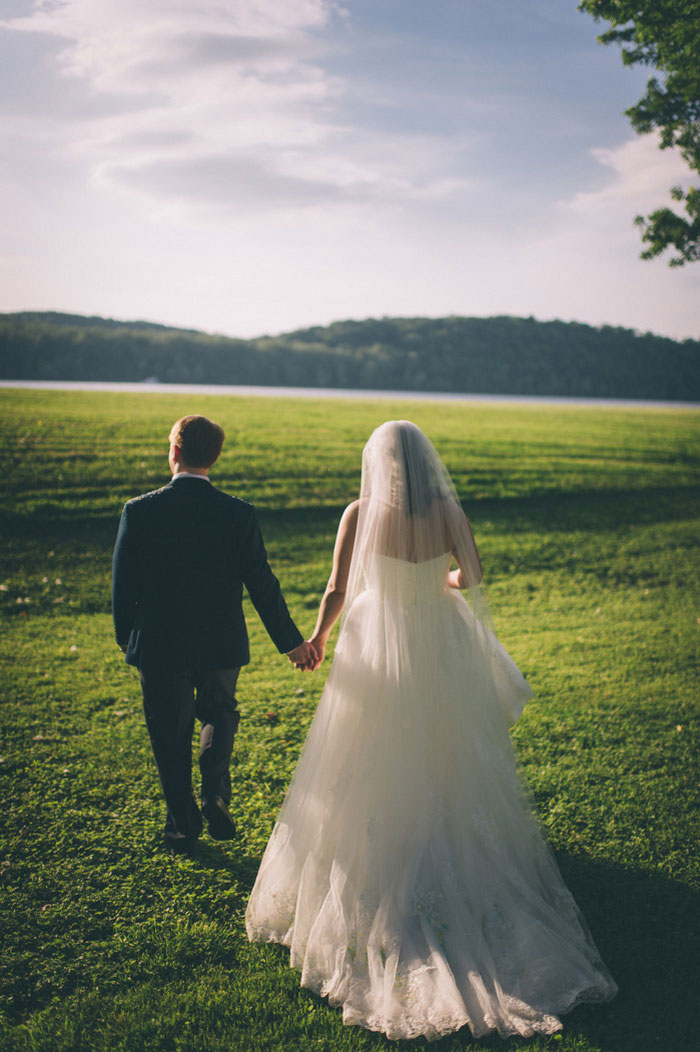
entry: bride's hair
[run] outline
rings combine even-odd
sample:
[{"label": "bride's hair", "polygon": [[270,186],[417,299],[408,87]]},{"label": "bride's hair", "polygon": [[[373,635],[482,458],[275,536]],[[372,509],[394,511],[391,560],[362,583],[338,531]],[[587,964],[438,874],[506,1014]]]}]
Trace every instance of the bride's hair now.
[{"label": "bride's hair", "polygon": [[436,501],[454,495],[451,480],[435,449],[422,431],[409,420],[387,421],[374,431],[363,452],[362,496],[390,506],[410,515],[426,516]]},{"label": "bride's hair", "polygon": [[401,465],[404,477],[406,512],[425,516],[436,499],[444,499],[438,480],[431,475],[431,460],[428,441],[420,429],[408,421],[398,421],[397,435],[401,458]]}]

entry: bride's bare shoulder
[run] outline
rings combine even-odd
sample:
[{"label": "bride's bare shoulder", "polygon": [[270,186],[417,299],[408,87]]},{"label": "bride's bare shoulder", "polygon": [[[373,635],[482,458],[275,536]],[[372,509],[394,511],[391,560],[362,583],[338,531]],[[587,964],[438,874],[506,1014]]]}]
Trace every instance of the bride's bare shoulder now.
[{"label": "bride's bare shoulder", "polygon": [[349,504],[345,509],[341,517],[338,529],[339,536],[348,534],[354,536],[357,526],[360,504],[360,500],[358,499]]},{"label": "bride's bare shoulder", "polygon": [[338,544],[349,540],[352,545],[357,530],[360,502],[359,500],[355,500],[346,507],[339,521],[336,540]]}]

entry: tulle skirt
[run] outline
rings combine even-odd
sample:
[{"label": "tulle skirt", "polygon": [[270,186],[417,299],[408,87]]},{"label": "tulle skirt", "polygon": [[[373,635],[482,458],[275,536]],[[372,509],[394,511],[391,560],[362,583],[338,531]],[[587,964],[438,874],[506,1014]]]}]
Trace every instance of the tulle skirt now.
[{"label": "tulle skirt", "polygon": [[532,692],[505,649],[474,617],[465,600],[441,587],[414,608],[405,594],[399,608],[380,590],[363,592],[346,616],[331,671],[290,788],[268,844],[247,909],[246,922],[250,940],[284,943],[303,985],[342,1007],[344,1022],[384,1032],[389,1038],[438,1037],[467,1025],[476,1037],[494,1030],[503,1036],[551,1033],[562,1028],[558,1016],[581,1002],[606,1001],[616,992],[529,805],[508,732]]}]

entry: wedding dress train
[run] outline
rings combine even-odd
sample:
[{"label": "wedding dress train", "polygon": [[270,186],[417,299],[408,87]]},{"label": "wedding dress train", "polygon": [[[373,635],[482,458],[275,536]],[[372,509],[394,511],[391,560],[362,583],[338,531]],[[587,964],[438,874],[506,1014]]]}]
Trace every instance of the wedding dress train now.
[{"label": "wedding dress train", "polygon": [[501,1036],[547,1034],[562,1028],[558,1016],[581,1002],[603,1002],[617,992],[529,806],[508,731],[532,692],[509,655],[460,594],[447,587],[450,553],[420,562],[375,553],[365,567],[365,582],[346,612],[330,674],[292,782],[266,850],[245,917],[250,940],[279,942],[290,948],[292,966],[300,970],[302,984],[343,1008],[344,1022],[382,1031],[390,1038],[437,1037],[467,1025],[477,1037],[495,1029]]}]

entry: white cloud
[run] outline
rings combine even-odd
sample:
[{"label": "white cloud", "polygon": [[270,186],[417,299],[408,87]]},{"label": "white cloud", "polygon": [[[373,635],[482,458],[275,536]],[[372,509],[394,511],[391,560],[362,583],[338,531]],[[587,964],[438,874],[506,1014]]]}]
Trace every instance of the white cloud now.
[{"label": "white cloud", "polygon": [[342,10],[331,0],[201,0],[196,4],[165,0],[66,0],[59,4],[37,3],[31,16],[5,21],[6,29],[52,34],[64,43],[56,58],[61,74],[82,79],[94,92],[125,100],[122,111],[61,124],[36,118],[21,122],[27,140],[39,138],[72,157],[101,185],[142,194],[160,202],[178,201],[199,211],[235,211],[242,200],[248,208],[271,210],[322,207],[332,198],[353,205],[383,197],[390,200],[443,198],[464,189],[465,181],[451,170],[464,143],[447,143],[437,135],[375,134],[359,131],[341,113],[348,85],[324,71],[324,30]]},{"label": "white cloud", "polygon": [[[551,213],[549,225],[542,235],[516,247],[511,263],[519,278],[513,297],[514,310],[550,318],[554,313],[551,304],[556,304],[556,315],[566,318],[585,318],[596,324],[611,322],[641,330],[656,330],[680,337],[697,337],[700,330],[700,272],[697,265],[671,271],[664,257],[650,262],[638,259],[643,247],[634,217],[670,203],[669,188],[674,184],[688,185],[689,169],[675,151],[659,149],[656,135],[633,138],[615,148],[592,150],[593,155],[608,174],[604,185],[595,191],[579,192],[556,204]],[[663,315],[668,319],[662,326],[659,320]]]},{"label": "white cloud", "polygon": [[620,226],[620,217],[645,213],[668,202],[668,189],[677,183],[686,186],[690,183],[690,172],[678,152],[672,149],[660,150],[655,134],[634,138],[613,149],[595,149],[591,152],[597,161],[612,174],[605,186],[595,191],[577,193],[560,205],[561,213],[570,216],[572,222],[581,224],[590,231],[593,226],[597,231],[614,230]]},{"label": "white cloud", "polygon": [[[314,147],[328,135],[323,108],[335,88],[315,59],[319,44],[312,34],[324,26],[333,12],[332,0],[202,0],[195,4],[168,0],[69,0],[58,5],[36,4],[33,15],[4,22],[5,29],[51,34],[63,42],[55,60],[61,75],[81,79],[93,93],[111,98],[112,113],[86,119],[50,120],[39,115],[19,122],[29,143],[38,138],[50,145],[62,140],[62,148],[102,182],[138,187],[138,173],[143,172],[142,189],[158,194],[154,176],[174,166],[181,174],[185,166],[234,160],[237,152],[272,146]],[[167,196],[172,179],[166,178],[161,191]],[[114,98],[123,98],[122,108],[114,109]],[[205,198],[211,187],[205,183],[200,192]],[[196,182],[186,196],[197,197]]]},{"label": "white cloud", "polygon": [[[221,61],[227,40],[230,48],[239,47],[239,60],[248,48],[249,57],[253,57],[252,41],[258,41],[258,61],[270,60],[276,65],[295,39],[303,39],[304,34],[325,25],[334,7],[332,0],[208,0],[199,0],[196,4],[183,0],[65,0],[57,4],[49,0],[36,0],[33,13],[26,17],[4,20],[3,26],[11,29],[52,34],[67,41],[59,59],[63,73],[88,79],[98,90],[129,93],[153,86],[176,92],[188,65],[181,62],[187,52],[207,63]],[[206,39],[218,42],[218,48],[202,46]]]}]

